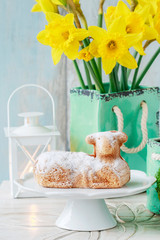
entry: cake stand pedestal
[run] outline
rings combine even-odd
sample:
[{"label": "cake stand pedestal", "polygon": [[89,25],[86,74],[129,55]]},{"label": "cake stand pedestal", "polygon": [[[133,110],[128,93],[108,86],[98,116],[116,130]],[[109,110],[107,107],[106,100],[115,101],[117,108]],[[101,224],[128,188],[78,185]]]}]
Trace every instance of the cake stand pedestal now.
[{"label": "cake stand pedestal", "polygon": [[78,199],[75,200],[68,200],[65,207],[63,211],[59,217],[56,222],[56,224],[58,227],[70,230],[87,231],[95,231],[113,228],[118,224],[110,213],[104,199],[91,199],[93,200],[85,199],[76,200]]},{"label": "cake stand pedestal", "polygon": [[47,188],[40,187],[35,181],[32,174],[26,175],[24,179],[19,179],[15,180],[15,182],[19,188],[20,191],[30,191],[40,193],[46,197],[57,198],[62,198],[69,199],[63,211],[56,221],[56,224],[58,227],[70,230],[85,231],[95,231],[109,229],[115,227],[117,223],[109,211],[105,202],[104,199],[111,198],[115,198],[120,197],[129,196],[143,192],[149,188],[155,181],[155,178],[151,176],[148,176],[143,172],[135,170],[131,170],[131,178],[130,182],[123,187],[118,189],[75,189],[77,188],[69,189]]}]

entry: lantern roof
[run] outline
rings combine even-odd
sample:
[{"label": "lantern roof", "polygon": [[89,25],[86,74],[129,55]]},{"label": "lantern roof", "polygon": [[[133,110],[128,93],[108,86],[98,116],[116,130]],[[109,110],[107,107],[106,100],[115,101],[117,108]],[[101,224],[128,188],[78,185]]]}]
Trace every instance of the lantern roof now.
[{"label": "lantern roof", "polygon": [[33,136],[41,136],[46,135],[48,136],[53,135],[54,131],[55,132],[53,128],[48,128],[50,127],[40,125],[39,122],[39,116],[41,116],[44,114],[41,112],[23,112],[25,113],[20,113],[17,115],[24,118],[24,123],[23,125],[16,128],[9,128],[8,131],[8,136],[16,137]]},{"label": "lantern roof", "polygon": [[16,130],[22,128],[20,127],[16,127],[4,128],[6,138],[7,137],[17,138],[24,137],[43,137],[56,136],[60,136],[60,132],[57,130],[56,126],[45,126],[43,127],[49,129],[49,131],[43,131],[45,132],[39,131],[38,132],[38,128],[36,131],[24,132],[26,131],[21,132],[21,134],[16,134]]}]

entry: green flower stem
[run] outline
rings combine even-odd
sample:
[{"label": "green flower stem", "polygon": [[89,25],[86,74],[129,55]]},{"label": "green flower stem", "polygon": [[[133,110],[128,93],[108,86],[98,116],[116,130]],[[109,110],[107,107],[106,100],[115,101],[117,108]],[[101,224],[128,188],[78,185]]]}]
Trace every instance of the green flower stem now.
[{"label": "green flower stem", "polygon": [[118,77],[117,66],[117,64],[113,70],[113,74],[116,88],[116,91],[119,92],[120,90],[120,85]]},{"label": "green flower stem", "polygon": [[102,93],[105,93],[105,90],[103,86],[98,80],[96,76],[94,71],[93,70],[91,65],[90,62],[86,62],[86,64],[88,68],[88,69],[92,76],[94,80],[98,90]]},{"label": "green flower stem", "polygon": [[89,90],[90,89],[94,89],[93,85],[92,84],[90,74],[85,61],[83,59],[83,62],[85,70],[87,81]]},{"label": "green flower stem", "polygon": [[93,69],[97,79],[100,85],[103,92],[105,92],[104,85],[103,85],[101,76],[98,69],[95,59],[92,59],[90,60],[92,68]]},{"label": "green flower stem", "polygon": [[[98,25],[97,23],[98,27],[102,28],[103,20],[103,7],[105,0],[100,0],[99,2],[98,17]],[[101,58],[97,58],[97,64],[100,76],[102,76],[102,62]]]},{"label": "green flower stem", "polygon": [[[97,58],[97,62],[96,60],[98,68],[100,75],[101,77],[102,75],[102,63],[101,58]],[[98,14],[98,27],[102,27],[103,17],[103,13],[104,12]]]},{"label": "green flower stem", "polygon": [[[92,84],[89,71],[86,65],[86,62],[83,60],[84,67],[86,75],[88,87],[90,89],[94,89]],[[81,50],[82,49],[85,47],[81,46]]]},{"label": "green flower stem", "polygon": [[82,89],[86,89],[86,86],[85,85],[81,74],[77,63],[76,60],[73,60],[73,63],[75,68],[80,82]]},{"label": "green flower stem", "polygon": [[[90,71],[87,66],[86,63],[87,62],[83,60],[84,67],[86,75],[88,86],[89,89],[92,89],[93,89],[93,88],[90,76]],[[88,39],[85,39],[85,43],[87,46],[87,43]],[[82,49],[85,47],[82,45],[81,48]],[[92,85],[92,88],[91,87]]]},{"label": "green flower stem", "polygon": [[[96,82],[97,87],[99,88],[98,86],[100,86],[101,92],[105,92],[104,85],[103,87],[102,79],[97,66],[95,59],[94,58],[90,60],[87,64],[87,65],[89,71],[92,75],[93,76],[93,72],[95,76],[94,79],[95,82],[95,78],[96,77],[96,79],[97,83]],[[90,41],[88,39],[84,39],[83,42],[85,47],[87,47],[89,45]],[[97,84],[98,83],[99,81],[99,84]]]},{"label": "green flower stem", "polygon": [[87,38],[83,40],[84,47],[87,47],[90,43],[89,38],[88,40]]},{"label": "green flower stem", "polygon": [[139,55],[139,57],[137,65],[138,65],[136,69],[135,70],[132,83],[131,87],[132,91],[134,89],[137,78],[138,73],[139,69],[142,59],[143,56],[141,55]]},{"label": "green flower stem", "polygon": [[98,14],[98,25],[97,23],[98,27],[102,27],[103,17],[103,13],[104,12]]},{"label": "green flower stem", "polygon": [[142,80],[145,75],[153,63],[155,59],[156,59],[160,52],[160,47],[159,47],[148,63],[143,71],[139,77],[135,85],[135,89],[138,88],[138,87]]},{"label": "green flower stem", "polygon": [[[132,69],[127,69],[127,80],[129,77]],[[133,55],[134,58],[136,59],[138,52],[136,50]]]},{"label": "green flower stem", "polygon": [[128,90],[128,84],[127,73],[127,69],[125,67],[121,66],[122,75],[121,78],[121,85],[123,85],[123,90]]},{"label": "green flower stem", "polygon": [[94,58],[90,60],[92,67],[98,79],[101,83],[103,86],[102,82],[102,79],[98,68],[96,62]]},{"label": "green flower stem", "polygon": [[102,76],[102,63],[101,58],[97,58],[97,62],[96,60],[97,64],[97,65],[99,72],[100,76]]},{"label": "green flower stem", "polygon": [[118,75],[119,67],[120,65],[117,61],[115,68],[116,73],[117,71],[117,75]]},{"label": "green flower stem", "polygon": [[[96,62],[94,58],[90,60],[92,67],[95,72],[95,74],[97,77],[100,82],[101,80],[101,84],[102,82],[101,75],[100,75]],[[90,43],[91,42],[87,39],[84,39],[83,42],[85,47],[87,47]]]},{"label": "green flower stem", "polygon": [[87,38],[83,40],[84,47],[86,47],[90,44],[90,40]]},{"label": "green flower stem", "polygon": [[113,92],[117,92],[117,88],[115,82],[113,71],[109,74],[110,86],[110,93]]}]

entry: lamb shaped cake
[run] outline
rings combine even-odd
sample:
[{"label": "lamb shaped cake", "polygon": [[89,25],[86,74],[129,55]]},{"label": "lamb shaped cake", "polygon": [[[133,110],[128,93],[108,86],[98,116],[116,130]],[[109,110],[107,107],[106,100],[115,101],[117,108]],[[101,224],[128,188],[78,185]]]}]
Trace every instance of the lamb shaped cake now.
[{"label": "lamb shaped cake", "polygon": [[34,165],[34,175],[37,183],[44,187],[57,188],[93,188],[97,189],[106,188],[119,188],[126,184],[130,179],[130,170],[128,165],[126,161],[121,157],[120,152],[120,148],[123,143],[127,141],[127,135],[124,133],[116,131],[109,131],[105,132],[101,132],[92,134],[86,137],[86,142],[94,146],[94,155],[89,155],[83,152],[73,152],[57,151],[45,152],[40,155],[37,159]]}]

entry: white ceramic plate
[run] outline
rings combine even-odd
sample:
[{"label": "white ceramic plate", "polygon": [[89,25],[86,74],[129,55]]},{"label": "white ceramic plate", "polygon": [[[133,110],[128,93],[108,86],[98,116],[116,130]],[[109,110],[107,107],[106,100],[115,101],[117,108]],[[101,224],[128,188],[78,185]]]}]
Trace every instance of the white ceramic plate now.
[{"label": "white ceramic plate", "polygon": [[156,180],[155,178],[151,176],[147,176],[144,172],[135,170],[131,170],[131,181],[121,188],[117,189],[86,189],[74,188],[68,189],[50,188],[46,188],[42,187],[35,182],[33,175],[28,175],[23,179],[19,179],[15,180],[16,185],[18,185],[21,189],[35,192],[40,193],[47,197],[61,198],[72,199],[95,199],[114,198],[128,196],[136,194],[143,192],[149,188]]}]

